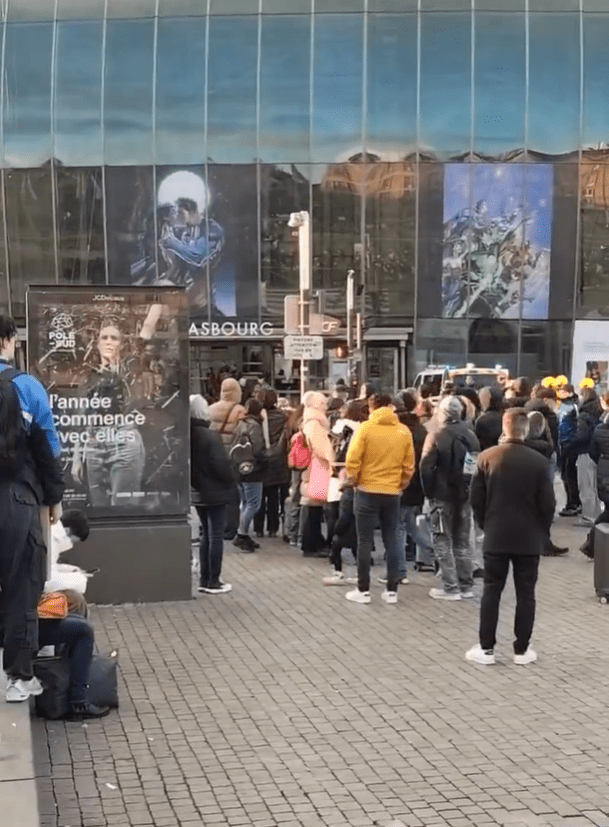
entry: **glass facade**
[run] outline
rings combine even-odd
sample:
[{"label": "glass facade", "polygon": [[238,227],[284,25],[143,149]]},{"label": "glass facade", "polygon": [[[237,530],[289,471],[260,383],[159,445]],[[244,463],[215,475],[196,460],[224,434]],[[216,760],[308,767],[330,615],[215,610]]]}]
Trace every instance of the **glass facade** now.
[{"label": "glass facade", "polygon": [[609,318],[609,99],[606,50],[609,10],[594,0],[297,0],[2,0],[0,307],[23,321],[27,283],[185,285],[194,324],[249,323],[282,333],[284,296],[298,290],[298,251],[288,214],[305,209],[311,212],[313,281],[326,312],[344,320],[346,273],[356,270],[358,304],[370,348],[408,346],[407,380],[428,361],[502,362],[518,373],[568,372],[573,320]]}]

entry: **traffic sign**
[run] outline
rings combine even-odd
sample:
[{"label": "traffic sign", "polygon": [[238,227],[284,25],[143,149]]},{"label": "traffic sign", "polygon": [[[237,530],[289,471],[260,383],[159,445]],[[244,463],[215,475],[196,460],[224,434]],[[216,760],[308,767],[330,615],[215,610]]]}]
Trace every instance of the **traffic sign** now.
[{"label": "traffic sign", "polygon": [[323,339],[321,336],[299,335],[289,335],[284,338],[284,357],[288,359],[315,360],[319,360],[323,358]]}]

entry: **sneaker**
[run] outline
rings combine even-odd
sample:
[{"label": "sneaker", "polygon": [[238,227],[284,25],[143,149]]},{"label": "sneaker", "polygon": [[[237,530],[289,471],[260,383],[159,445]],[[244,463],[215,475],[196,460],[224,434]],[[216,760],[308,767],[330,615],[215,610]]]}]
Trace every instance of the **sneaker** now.
[{"label": "sneaker", "polygon": [[473,590],[462,590],[460,593],[461,599],[471,599],[475,596]]},{"label": "sneaker", "polygon": [[[405,585],[409,582],[407,576],[406,575],[398,580],[398,584]],[[378,582],[384,585],[386,585],[388,581],[386,577],[378,577]]]},{"label": "sneaker", "polygon": [[348,601],[364,604],[369,604],[371,600],[370,593],[369,591],[364,592],[360,592],[359,589],[356,589],[346,593],[345,597]]},{"label": "sneaker", "polygon": [[33,676],[29,681],[22,681],[25,687],[31,696],[39,696],[44,692],[44,688],[37,677]]},{"label": "sneaker", "polygon": [[491,665],[495,664],[494,649],[489,649],[485,650],[481,648],[480,644],[478,643],[465,653],[466,660],[484,665]]},{"label": "sneaker", "polygon": [[565,507],[559,512],[559,516],[566,517],[573,517],[579,514],[581,510],[576,507]]},{"label": "sneaker", "polygon": [[234,546],[243,552],[249,553],[254,551],[258,547],[259,549],[259,544],[256,544],[249,535],[238,535],[232,542]]},{"label": "sneaker", "polygon": [[515,654],[513,659],[515,664],[520,665],[526,665],[535,662],[537,659],[537,653],[529,646],[524,654]]},{"label": "sneaker", "polygon": [[26,683],[20,679],[13,678],[9,678],[7,683],[6,692],[6,701],[9,703],[22,702],[28,700],[30,693],[26,687]]},{"label": "sneaker", "polygon": [[390,591],[384,590],[381,596],[384,601],[388,604],[397,604],[397,592]]},{"label": "sneaker", "polygon": [[83,702],[81,703],[71,703],[71,710],[68,716],[68,720],[75,721],[79,721],[89,719],[95,719],[104,717],[108,715],[110,711],[110,706],[97,706],[88,702]]},{"label": "sneaker", "polygon": [[198,589],[199,593],[214,594],[222,594],[229,593],[232,589],[232,585],[227,583],[219,583],[215,585],[205,586],[200,586]]},{"label": "sneaker", "polygon": [[461,600],[461,593],[457,592],[453,593],[448,593],[443,590],[445,589],[437,588],[432,588],[429,592],[429,596],[435,599],[439,599],[453,601]]},{"label": "sneaker", "polygon": [[566,554],[570,551],[568,547],[559,547],[551,543],[541,551],[541,556],[551,556],[549,557],[560,556]]},{"label": "sneaker", "polygon": [[322,583],[327,586],[338,585],[343,585],[346,581],[343,572],[334,570],[330,575],[324,577]]}]

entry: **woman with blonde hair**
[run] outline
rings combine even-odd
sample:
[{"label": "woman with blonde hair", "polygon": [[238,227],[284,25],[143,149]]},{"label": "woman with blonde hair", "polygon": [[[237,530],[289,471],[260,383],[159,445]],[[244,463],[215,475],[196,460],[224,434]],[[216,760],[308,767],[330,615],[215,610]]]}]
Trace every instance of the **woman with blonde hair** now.
[{"label": "woman with blonde hair", "polygon": [[312,466],[318,463],[327,470],[329,479],[334,458],[329,433],[329,425],[326,415],[327,400],[323,393],[309,391],[301,398],[304,408],[301,428],[312,456],[311,464],[302,473],[300,490],[301,496],[301,505],[304,510],[303,519],[302,548],[304,557],[326,557],[329,553],[324,549],[325,543],[321,530],[325,499],[316,499],[310,489]]}]

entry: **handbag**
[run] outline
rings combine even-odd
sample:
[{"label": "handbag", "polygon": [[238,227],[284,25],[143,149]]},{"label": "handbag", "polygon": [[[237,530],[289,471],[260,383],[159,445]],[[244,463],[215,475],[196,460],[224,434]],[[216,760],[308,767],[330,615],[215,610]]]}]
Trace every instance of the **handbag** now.
[{"label": "handbag", "polygon": [[118,693],[118,650],[114,650],[107,655],[99,653],[94,654],[90,665],[88,698],[89,702],[98,706],[108,706],[112,708],[118,708],[119,704]]},{"label": "handbag", "polygon": [[[38,716],[52,720],[56,720],[67,717],[71,711],[70,696],[71,662],[66,655],[56,655],[52,657],[41,657],[34,660],[34,673],[43,685],[44,689],[43,693],[35,698],[35,711]],[[108,706],[118,709],[118,651],[115,650],[108,655],[95,653],[92,658],[89,671],[89,686],[87,698],[89,702],[98,706]]]},{"label": "handbag", "polygon": [[310,467],[310,473],[307,488],[307,498],[313,500],[326,501],[328,496],[328,492],[331,476],[331,470],[329,466],[321,462],[317,456],[313,456]]},{"label": "handbag", "polygon": [[65,593],[59,592],[51,592],[43,594],[38,601],[37,610],[38,618],[43,619],[54,620],[66,618],[68,614],[68,599]]}]

